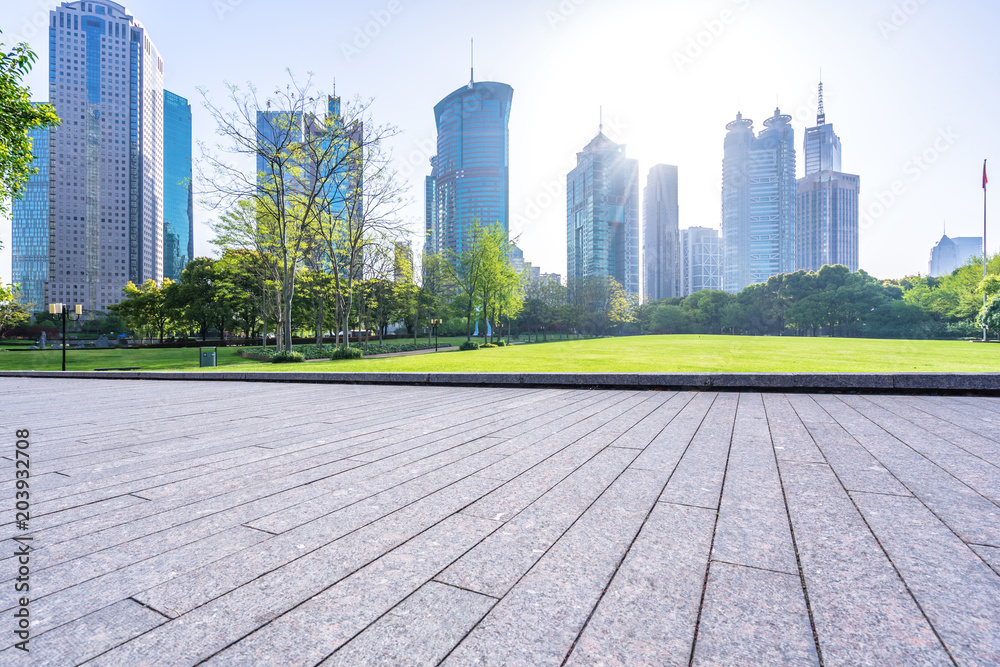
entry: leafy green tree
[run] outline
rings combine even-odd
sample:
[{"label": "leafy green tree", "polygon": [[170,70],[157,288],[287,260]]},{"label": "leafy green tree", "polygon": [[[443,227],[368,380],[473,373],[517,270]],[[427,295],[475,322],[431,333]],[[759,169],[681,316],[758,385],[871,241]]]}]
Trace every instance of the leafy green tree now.
[{"label": "leafy green tree", "polygon": [[162,343],[165,332],[171,321],[171,309],[167,303],[167,296],[172,290],[175,283],[169,279],[164,279],[162,288],[153,280],[148,280],[140,287],[136,287],[131,281],[122,289],[126,298],[118,304],[109,307],[115,312],[139,335],[141,340],[152,340],[157,337]]},{"label": "leafy green tree", "polygon": [[690,311],[679,305],[672,305],[664,303],[655,307],[652,311],[650,326],[654,333],[663,334],[679,334],[690,333],[695,323]]},{"label": "leafy green tree", "polygon": [[57,126],[61,123],[54,108],[47,104],[36,105],[32,103],[30,90],[21,83],[31,70],[38,56],[23,42],[8,52],[0,41],[0,216],[8,216],[10,211],[10,202],[23,196],[23,190],[28,178],[36,172],[31,165],[33,158],[31,141],[28,132],[36,128]]},{"label": "leafy green tree", "polygon": [[1000,333],[1000,296],[993,296],[981,309],[976,322],[979,327],[996,333]]},{"label": "leafy green tree", "polygon": [[19,287],[15,284],[5,287],[0,283],[0,339],[4,338],[11,330],[27,322],[31,317],[21,300]]}]

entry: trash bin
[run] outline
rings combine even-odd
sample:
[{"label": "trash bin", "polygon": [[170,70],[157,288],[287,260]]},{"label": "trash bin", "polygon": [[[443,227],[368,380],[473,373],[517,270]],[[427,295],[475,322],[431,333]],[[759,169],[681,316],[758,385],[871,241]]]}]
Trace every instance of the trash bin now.
[{"label": "trash bin", "polygon": [[202,348],[200,355],[200,367],[204,368],[207,367],[217,367],[217,348]]}]

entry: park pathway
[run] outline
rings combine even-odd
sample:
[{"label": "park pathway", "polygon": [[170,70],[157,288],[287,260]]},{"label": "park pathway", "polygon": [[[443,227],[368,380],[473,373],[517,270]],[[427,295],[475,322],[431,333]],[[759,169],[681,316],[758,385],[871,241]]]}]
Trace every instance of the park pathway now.
[{"label": "park pathway", "polygon": [[[0,574],[0,628],[7,648],[13,642],[17,537],[31,536],[30,665],[717,665],[1000,664],[1000,398],[559,390],[0,378],[0,422],[5,430],[0,477],[4,505]],[[30,429],[31,515],[29,531],[14,531],[15,429]],[[0,664],[25,664],[19,650],[5,648]]]}]

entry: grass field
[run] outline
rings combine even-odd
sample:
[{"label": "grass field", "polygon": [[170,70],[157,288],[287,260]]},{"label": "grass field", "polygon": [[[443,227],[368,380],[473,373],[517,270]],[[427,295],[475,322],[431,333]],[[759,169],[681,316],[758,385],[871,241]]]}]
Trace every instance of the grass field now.
[{"label": "grass field", "polygon": [[[1000,344],[978,344],[954,341],[911,341],[780,337],[652,336],[533,344],[468,352],[451,352],[388,358],[282,365],[248,361],[236,355],[236,348],[219,348],[218,363],[221,370],[260,371],[444,372],[907,372],[1000,372]],[[175,350],[68,350],[68,370],[93,370],[97,368],[139,366],[143,370],[190,370],[198,368],[198,349]],[[58,370],[62,361],[59,351],[0,352],[0,370]]]}]

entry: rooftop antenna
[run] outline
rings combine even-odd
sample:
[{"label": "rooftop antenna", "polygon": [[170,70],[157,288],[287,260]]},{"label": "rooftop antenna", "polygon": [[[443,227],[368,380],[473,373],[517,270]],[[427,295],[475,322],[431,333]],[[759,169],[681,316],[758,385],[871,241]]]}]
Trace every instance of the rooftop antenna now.
[{"label": "rooftop antenna", "polygon": [[603,134],[603,107],[602,104],[599,108],[599,134]]},{"label": "rooftop antenna", "polygon": [[826,121],[825,115],[823,86],[822,79],[822,75],[820,75],[818,103],[817,125],[824,125]]},{"label": "rooftop antenna", "polygon": [[470,65],[470,82],[469,86],[471,89],[474,85],[474,37],[470,41],[470,52],[471,56]]}]

